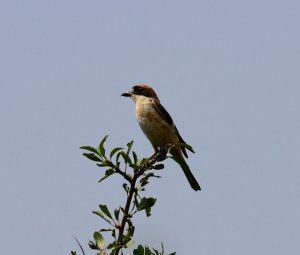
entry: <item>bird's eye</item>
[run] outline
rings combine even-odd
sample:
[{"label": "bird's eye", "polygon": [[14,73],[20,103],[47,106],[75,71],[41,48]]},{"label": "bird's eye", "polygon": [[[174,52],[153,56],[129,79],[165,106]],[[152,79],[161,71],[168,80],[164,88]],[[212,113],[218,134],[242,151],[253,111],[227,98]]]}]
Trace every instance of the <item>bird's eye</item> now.
[{"label": "bird's eye", "polygon": [[133,86],[133,88],[132,88],[134,92],[134,93],[139,94],[141,92],[141,88],[138,86]]}]

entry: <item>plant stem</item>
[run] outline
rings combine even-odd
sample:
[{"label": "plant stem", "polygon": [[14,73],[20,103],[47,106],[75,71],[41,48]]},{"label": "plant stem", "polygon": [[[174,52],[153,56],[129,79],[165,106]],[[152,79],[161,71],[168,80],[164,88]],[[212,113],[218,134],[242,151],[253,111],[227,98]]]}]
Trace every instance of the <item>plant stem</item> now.
[{"label": "plant stem", "polygon": [[132,201],[133,196],[136,191],[136,183],[139,177],[143,175],[145,171],[147,171],[154,164],[159,160],[164,159],[165,155],[166,154],[159,153],[155,153],[145,164],[141,165],[134,173],[134,175],[131,179],[128,175],[121,171],[119,168],[115,167],[116,171],[125,177],[126,180],[130,183],[130,187],[127,198],[126,203],[123,214],[123,216],[119,230],[117,242],[118,246],[116,249],[115,255],[118,255],[123,246],[122,241],[123,236],[125,228],[127,221],[130,216],[129,212]]},{"label": "plant stem", "polygon": [[130,187],[129,192],[127,198],[126,204],[124,210],[123,217],[121,223],[121,225],[119,230],[118,239],[117,241],[119,246],[118,247],[116,250],[116,251],[115,255],[118,255],[122,247],[122,239],[125,227],[125,226],[130,215],[129,216],[129,211],[131,203],[136,187],[135,187],[138,176],[138,175],[135,174],[133,178],[130,182]]}]

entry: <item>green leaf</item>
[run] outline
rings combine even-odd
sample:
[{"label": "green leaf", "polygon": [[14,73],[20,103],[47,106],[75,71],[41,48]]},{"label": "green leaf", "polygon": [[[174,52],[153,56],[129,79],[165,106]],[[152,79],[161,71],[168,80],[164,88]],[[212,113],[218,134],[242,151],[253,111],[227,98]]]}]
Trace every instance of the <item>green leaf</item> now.
[{"label": "green leaf", "polygon": [[[155,255],[160,255],[158,251],[159,250],[157,250],[153,248],[151,249],[154,251]],[[163,254],[163,253],[162,252],[162,254]]]},{"label": "green leaf", "polygon": [[164,168],[164,164],[156,164],[158,165],[154,165],[152,168],[156,170],[160,170]]},{"label": "green leaf", "polygon": [[134,164],[137,165],[138,161],[138,159],[137,155],[133,150],[132,153],[134,161]]},{"label": "green leaf", "polygon": [[120,207],[119,209],[115,209],[114,211],[114,215],[117,221],[119,221],[119,219]]},{"label": "green leaf", "polygon": [[93,147],[89,146],[82,146],[79,148],[85,150],[98,154],[100,156],[99,152],[97,151],[98,150]]},{"label": "green leaf", "polygon": [[127,164],[132,164],[130,157],[123,151],[120,152],[120,153],[124,160]]},{"label": "green leaf", "polygon": [[138,193],[135,193],[133,202],[135,207],[137,208],[139,204],[138,199]]},{"label": "green leaf", "polygon": [[104,137],[101,141],[98,147],[98,148],[100,155],[104,157],[105,155],[105,151],[104,144],[106,141],[108,137],[108,135],[104,136]]},{"label": "green leaf", "polygon": [[151,215],[151,207],[149,207],[145,209],[146,215],[148,217],[152,216]]},{"label": "green leaf", "polygon": [[126,193],[128,194],[129,190],[129,188],[127,184],[128,183],[123,183],[123,185],[122,186]]},{"label": "green leaf", "polygon": [[140,180],[140,183],[141,187],[147,186],[146,185],[150,182],[148,181],[149,177],[144,177]]},{"label": "green leaf", "polygon": [[117,244],[115,240],[114,242],[109,244],[107,247],[107,249],[109,249],[117,247]]},{"label": "green leaf", "polygon": [[100,183],[101,182],[108,177],[115,173],[116,172],[112,169],[108,169],[107,171],[106,169],[105,175],[97,182]]},{"label": "green leaf", "polygon": [[142,245],[140,245],[133,251],[133,255],[144,255],[144,249]]},{"label": "green leaf", "polygon": [[102,205],[100,204],[99,206],[101,210],[105,215],[111,219],[113,219],[112,216],[109,211],[106,205]]},{"label": "green leaf", "polygon": [[99,162],[102,162],[102,160],[97,156],[93,153],[83,153],[84,156],[91,160]]},{"label": "green leaf", "polygon": [[116,158],[116,165],[120,164],[119,163],[119,157],[121,156],[121,152],[124,152],[122,151],[120,152],[118,152]]},{"label": "green leaf", "polygon": [[130,238],[130,240],[133,236],[135,230],[135,226],[133,226],[132,222],[129,218],[127,221],[128,225],[127,232],[126,236]]},{"label": "green leaf", "polygon": [[153,173],[149,173],[147,174],[142,178],[140,180],[141,187],[143,187],[150,182],[148,180],[150,177],[161,178],[160,176],[156,175],[153,174]]},{"label": "green leaf", "polygon": [[114,226],[104,215],[102,212],[98,211],[93,211],[93,213],[97,215],[107,222],[108,223],[113,226]]},{"label": "green leaf", "polygon": [[115,239],[116,237],[116,230],[114,228],[112,231],[112,235]]},{"label": "green leaf", "polygon": [[131,247],[134,243],[134,240],[132,239],[126,243],[125,246],[127,248]]},{"label": "green leaf", "polygon": [[129,164],[130,167],[135,171],[139,169],[139,168],[140,167],[135,164]]},{"label": "green leaf", "polygon": [[151,197],[149,198],[147,198],[143,197],[140,202],[137,209],[139,210],[137,211],[145,210],[146,208],[150,208],[156,203],[156,199]]},{"label": "green leaf", "polygon": [[100,229],[99,232],[107,232],[112,231],[112,229]]},{"label": "green leaf", "polygon": [[126,213],[124,209],[125,208],[120,207],[120,209],[124,215]]},{"label": "green leaf", "polygon": [[128,143],[127,144],[128,149],[128,153],[127,153],[128,155],[133,145],[134,141],[133,140]]},{"label": "green leaf", "polygon": [[145,246],[145,255],[151,255],[152,253],[149,247],[147,246]]},{"label": "green leaf", "polygon": [[110,154],[110,160],[112,158],[115,153],[123,149],[122,147],[117,147],[113,149]]},{"label": "green leaf", "polygon": [[161,241],[162,253],[163,255],[164,253],[164,246],[162,242]]},{"label": "green leaf", "polygon": [[91,241],[90,240],[88,244],[90,248],[90,249],[95,250],[99,250],[99,249],[95,243]]},{"label": "green leaf", "polygon": [[104,167],[111,166],[112,165],[110,161],[107,160],[103,161],[103,162],[99,164],[100,163],[96,164],[100,167]]},{"label": "green leaf", "polygon": [[71,251],[71,255],[76,255],[76,251]]},{"label": "green leaf", "polygon": [[95,231],[93,236],[96,243],[98,247],[102,248],[102,250],[105,246],[105,240],[101,233],[97,232],[96,233]]}]

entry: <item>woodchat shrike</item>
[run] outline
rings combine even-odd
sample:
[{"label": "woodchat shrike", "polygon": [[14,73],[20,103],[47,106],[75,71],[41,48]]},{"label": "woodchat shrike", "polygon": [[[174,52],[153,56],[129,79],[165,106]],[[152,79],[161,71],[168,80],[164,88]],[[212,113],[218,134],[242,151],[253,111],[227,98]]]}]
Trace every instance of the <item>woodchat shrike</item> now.
[{"label": "woodchat shrike", "polygon": [[[129,97],[132,98],[135,103],[135,114],[140,127],[152,145],[156,154],[160,149],[165,150],[168,146],[169,151],[173,158],[181,167],[192,188],[196,191],[201,190],[200,186],[188,166],[183,156],[188,157],[185,147],[178,145],[181,143],[185,143],[178,131],[171,117],[164,107],[162,106],[158,97],[153,88],[145,84],[134,85],[128,92],[122,94],[121,96]],[[190,151],[194,152],[191,147],[187,147]]]}]

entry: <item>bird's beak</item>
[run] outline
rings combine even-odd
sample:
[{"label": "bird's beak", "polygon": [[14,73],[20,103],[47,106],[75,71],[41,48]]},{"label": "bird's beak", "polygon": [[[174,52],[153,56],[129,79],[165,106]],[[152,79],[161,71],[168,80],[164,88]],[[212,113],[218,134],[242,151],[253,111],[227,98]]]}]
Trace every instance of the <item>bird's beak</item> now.
[{"label": "bird's beak", "polygon": [[131,97],[132,94],[127,92],[120,95],[126,97]]},{"label": "bird's beak", "polygon": [[129,91],[122,94],[120,95],[126,97],[131,97],[132,96],[132,92],[130,89]]}]

